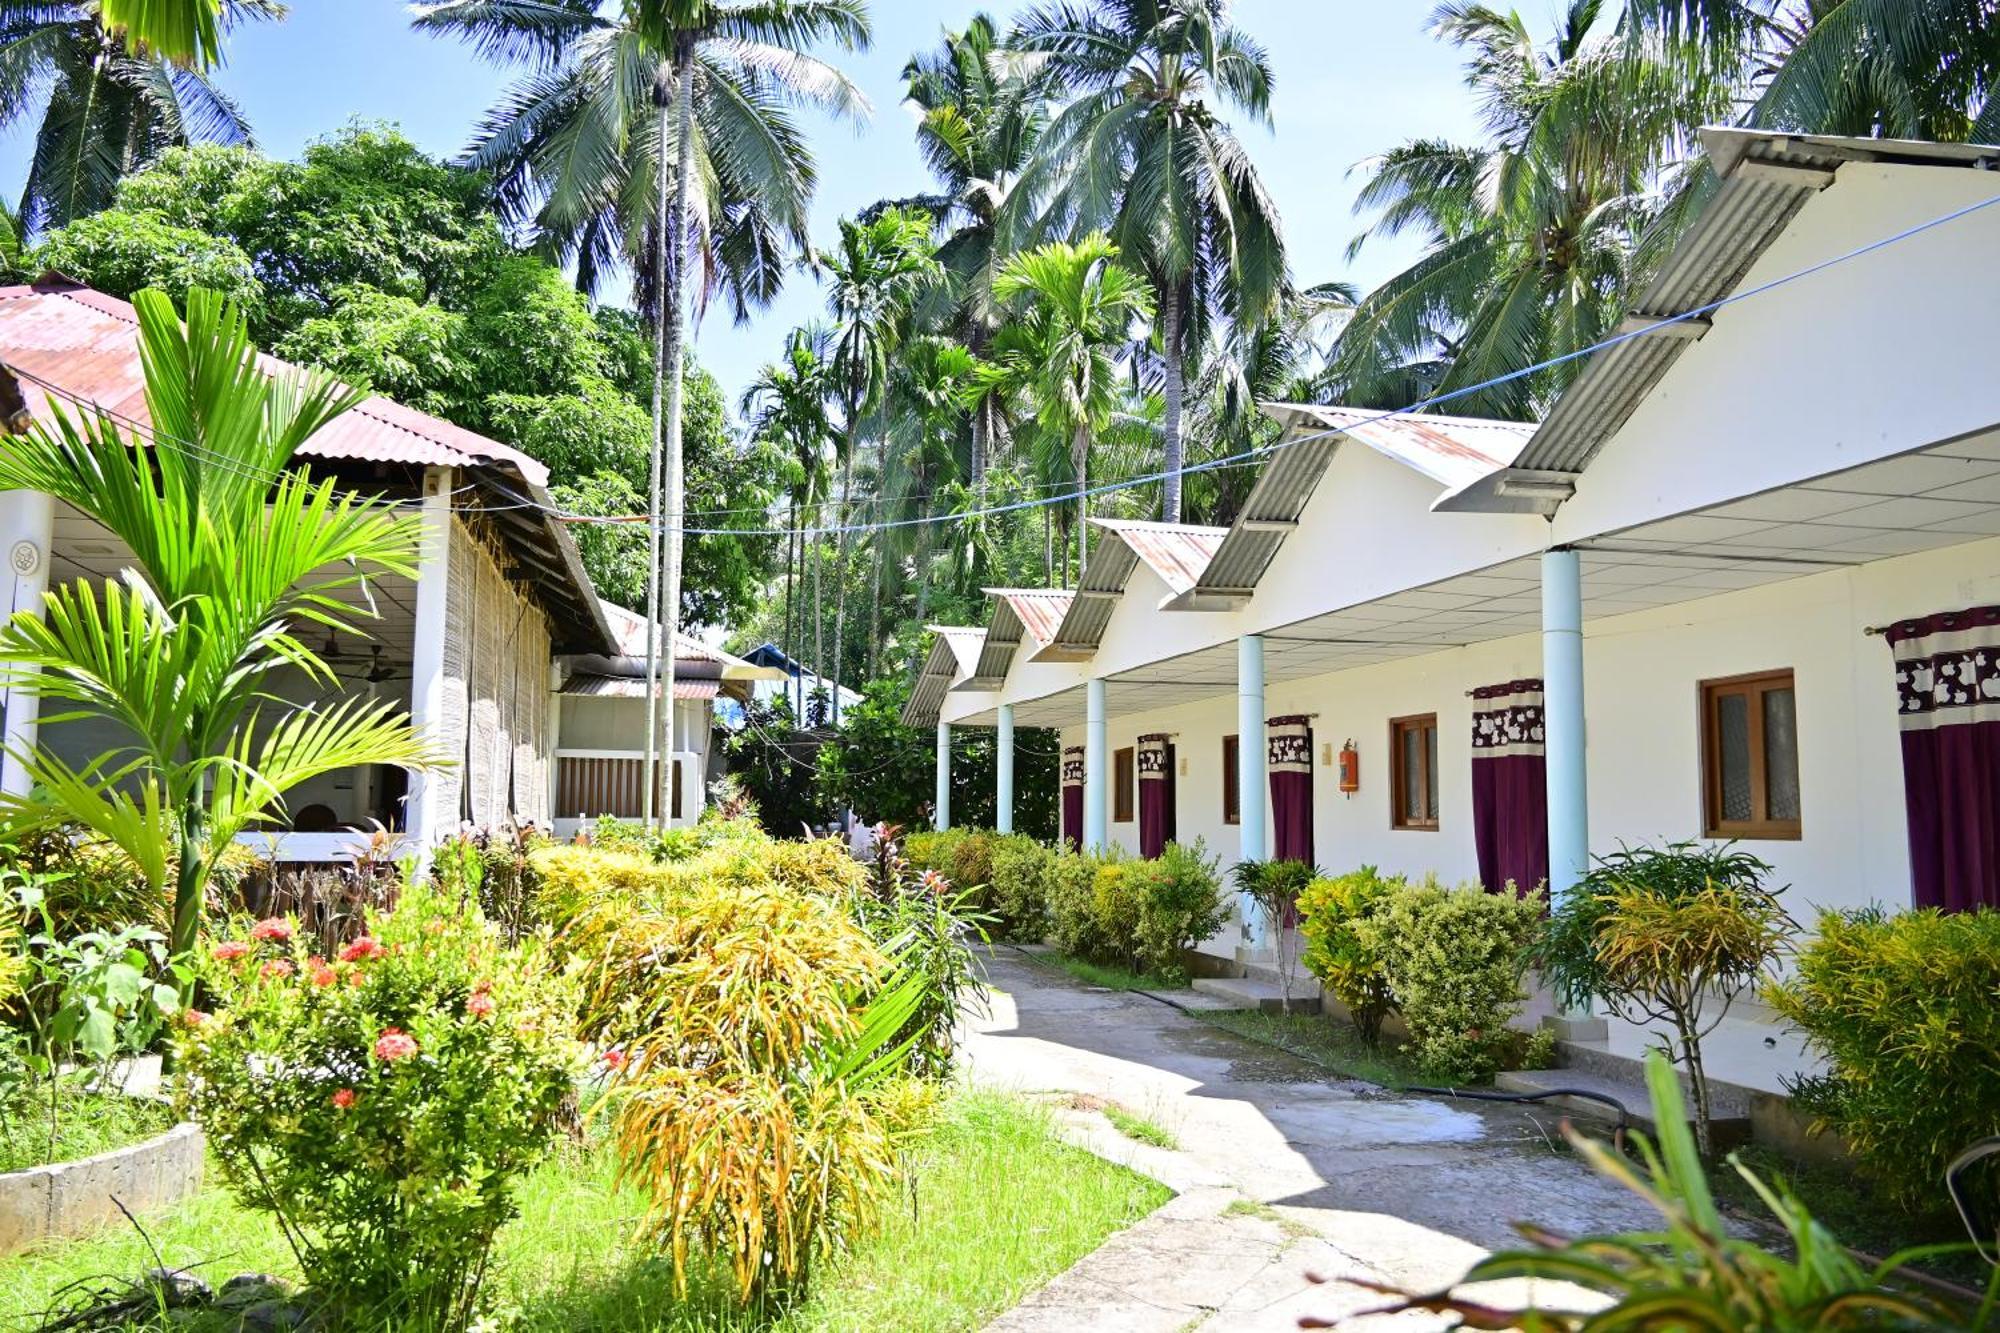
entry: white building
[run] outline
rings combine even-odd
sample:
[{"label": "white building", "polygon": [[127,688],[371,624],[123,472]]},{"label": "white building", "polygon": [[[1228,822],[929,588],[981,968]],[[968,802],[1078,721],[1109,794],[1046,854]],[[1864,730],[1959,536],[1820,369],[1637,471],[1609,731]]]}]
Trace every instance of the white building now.
[{"label": "white building", "polygon": [[[1282,852],[1267,788],[1311,783],[1282,813],[1317,865],[1479,879],[1482,859],[1529,865],[1541,849],[1554,894],[1571,886],[1591,854],[1634,842],[1731,837],[1773,865],[1793,916],[1809,923],[1816,907],[2000,904],[2000,394],[1990,361],[2000,324],[2000,149],[1719,131],[1703,134],[1721,186],[1632,310],[1629,340],[1599,353],[1541,426],[1272,405],[1290,431],[1228,531],[1108,522],[1054,632],[1022,634],[1018,600],[1001,594],[982,651],[934,652],[915,720],[986,727],[1059,726],[1082,788],[1071,800],[1083,842],[1138,847],[1143,736],[1165,738],[1176,836],[1200,836],[1226,861]],[[1798,1047],[1753,1003],[1710,1043],[1717,1076],[1767,1090],[1803,1064]],[[1525,758],[1535,788],[1493,799],[1491,762]],[[1477,715],[1520,727],[1512,742],[1474,747]],[[1233,959],[1247,940],[1235,923],[1203,949]],[[1642,1038],[1613,1024],[1604,1043],[1629,1054]],[[1341,791],[1342,751],[1352,745],[1358,788]],[[1285,783],[1266,783],[1272,756],[1286,766]]]}]

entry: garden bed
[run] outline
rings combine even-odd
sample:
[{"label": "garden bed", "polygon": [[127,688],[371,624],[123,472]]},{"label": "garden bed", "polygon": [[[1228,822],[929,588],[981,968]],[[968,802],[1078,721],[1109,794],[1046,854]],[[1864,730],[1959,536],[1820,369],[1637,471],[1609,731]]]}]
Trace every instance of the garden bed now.
[{"label": "garden bed", "polygon": [[[633,1232],[645,1201],[618,1182],[610,1153],[597,1145],[572,1147],[528,1176],[520,1191],[521,1216],[498,1237],[492,1292],[499,1308],[518,1317],[518,1328],[665,1332],[767,1328],[937,1330],[975,1328],[1166,1200],[1166,1188],[1063,1143],[1045,1112],[1016,1098],[966,1092],[949,1102],[936,1129],[914,1146],[900,1197],[883,1218],[883,1227],[845,1258],[822,1268],[807,1299],[781,1320],[735,1309],[726,1276],[695,1272],[687,1298],[675,1298],[670,1265]],[[67,1290],[139,1273],[160,1263],[186,1268],[214,1285],[247,1270],[296,1277],[290,1254],[268,1217],[241,1209],[222,1190],[209,1190],[146,1224],[150,1243],[128,1227],[39,1250],[0,1268],[0,1328],[28,1323]]]},{"label": "garden bed", "polygon": [[0,1145],[10,1162],[30,1161],[0,1174],[0,1255],[8,1255],[46,1243],[60,1243],[122,1221],[127,1213],[143,1215],[179,1202],[201,1190],[204,1162],[204,1137],[194,1124],[175,1124],[169,1107],[151,1100],[113,1094],[66,1097],[52,1153],[46,1122],[35,1116],[11,1121]]}]

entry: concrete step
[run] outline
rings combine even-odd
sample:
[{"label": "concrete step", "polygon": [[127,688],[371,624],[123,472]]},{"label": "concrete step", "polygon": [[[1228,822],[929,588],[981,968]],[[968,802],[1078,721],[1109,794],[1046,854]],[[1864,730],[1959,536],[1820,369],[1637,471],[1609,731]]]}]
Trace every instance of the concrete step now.
[{"label": "concrete step", "polygon": [[[1502,1072],[1494,1079],[1498,1090],[1519,1093],[1541,1093],[1559,1089],[1573,1089],[1615,1099],[1624,1106],[1631,1125],[1653,1135],[1657,1128],[1646,1089],[1638,1077],[1621,1077],[1589,1069],[1567,1068],[1560,1069]],[[1751,1141],[1752,1124],[1747,1104],[1719,1087],[1712,1092],[1712,1130],[1715,1147],[1722,1151]],[[1540,1104],[1559,1108],[1578,1120],[1608,1125],[1617,1123],[1617,1111],[1593,1098],[1554,1096]]]},{"label": "concrete step", "polygon": [[[1192,984],[1197,992],[1231,1001],[1232,1007],[1276,1013],[1287,1010],[1282,989],[1276,982],[1253,977],[1239,978],[1198,978]],[[1295,984],[1289,1009],[1293,1013],[1317,1014],[1321,1007],[1317,987],[1308,980]]]}]

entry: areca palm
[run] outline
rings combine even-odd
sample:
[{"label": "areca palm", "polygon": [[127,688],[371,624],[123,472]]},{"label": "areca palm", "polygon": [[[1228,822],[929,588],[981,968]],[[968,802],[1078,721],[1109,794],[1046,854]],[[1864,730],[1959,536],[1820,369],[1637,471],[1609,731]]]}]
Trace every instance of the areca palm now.
[{"label": "areca palm", "polygon": [[[886,433],[893,455],[887,489],[896,517],[923,520],[933,517],[938,499],[948,487],[971,479],[972,459],[977,450],[965,396],[978,364],[972,351],[957,340],[924,334],[909,340],[900,350],[889,388]],[[920,623],[926,618],[932,589],[929,568],[934,547],[932,522],[921,521],[880,537],[910,551],[916,567],[916,618]]]},{"label": "areca palm", "polygon": [[118,731],[125,744],[78,769],[44,747],[15,756],[31,777],[32,794],[0,797],[0,825],[13,833],[77,823],[117,845],[162,896],[173,882],[172,946],[189,949],[214,860],[238,833],[274,816],[286,791],[317,775],[370,762],[425,767],[429,753],[391,702],[356,698],[326,706],[285,704],[267,693],[266,674],[287,666],[328,687],[336,676],[302,636],[311,627],[354,633],[356,611],[337,595],[381,574],[415,577],[416,535],[409,519],[295,468],[294,454],[316,432],[360,397],[323,377],[269,378],[259,366],[243,314],[209,291],[189,295],[185,329],[165,295],[149,290],[135,296],[152,441],[131,437],[108,413],[63,414],[0,447],[0,488],[43,491],[99,523],[131,549],[131,578],[60,586],[0,626],[0,661],[10,683],[57,705],[44,721],[94,718]]},{"label": "areca palm", "polygon": [[979,370],[967,401],[1002,388],[1020,392],[1032,406],[1039,437],[1066,450],[1076,490],[1075,532],[1079,570],[1087,557],[1089,462],[1094,437],[1111,425],[1121,404],[1118,353],[1128,345],[1133,325],[1152,316],[1152,300],[1144,280],[1118,262],[1119,248],[1100,232],[1075,243],[1052,242],[1008,259],[995,282],[995,299],[1015,308],[1015,317],[996,338],[996,355]]},{"label": "areca palm", "polygon": [[[107,207],[120,180],[172,147],[199,142],[249,145],[252,137],[241,110],[197,69],[180,66],[164,48],[139,44],[147,33],[161,34],[163,23],[132,4],[104,9],[89,0],[0,0],[0,130],[30,115],[40,115],[19,214],[25,231],[31,236]],[[284,10],[277,0],[233,0],[217,13],[219,22],[277,17]],[[131,27],[113,32],[114,15],[123,12]]]},{"label": "areca palm", "polygon": [[1025,14],[1013,39],[1017,48],[1046,57],[1049,75],[1075,97],[1043,134],[1034,164],[1016,197],[1043,207],[1042,225],[1077,234],[1102,229],[1144,273],[1157,294],[1159,347],[1165,392],[1163,517],[1180,519],[1184,436],[1182,414],[1186,367],[1216,314],[1253,327],[1273,316],[1286,283],[1285,247],[1278,212],[1244,147],[1223,117],[1228,110],[1268,124],[1272,74],[1264,49],[1228,21],[1226,0],[1061,0]]},{"label": "areca palm", "polygon": [[[779,443],[791,462],[788,562],[790,576],[787,582],[782,635],[784,650],[796,661],[803,660],[803,630],[794,638],[793,613],[796,601],[802,628],[806,611],[798,585],[805,566],[809,528],[818,526],[817,516],[826,503],[830,477],[829,455],[834,432],[826,410],[831,393],[830,338],[824,328],[810,327],[793,330],[782,362],[765,366],[742,396],[741,407],[756,434]],[[795,717],[805,716],[803,673],[798,677]],[[821,670],[823,644],[814,645],[814,670]],[[821,622],[815,610],[815,628]]]}]

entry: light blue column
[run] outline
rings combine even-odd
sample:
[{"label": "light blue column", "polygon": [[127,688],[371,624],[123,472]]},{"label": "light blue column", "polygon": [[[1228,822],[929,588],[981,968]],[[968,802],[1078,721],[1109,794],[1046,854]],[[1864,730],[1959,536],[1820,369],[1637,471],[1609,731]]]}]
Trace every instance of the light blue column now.
[{"label": "light blue column", "polygon": [[936,785],[934,805],[934,827],[940,831],[950,828],[951,762],[951,729],[948,723],[939,721],[936,731]]},{"label": "light blue column", "polygon": [[1105,681],[1100,678],[1088,680],[1086,691],[1085,781],[1084,800],[1084,847],[1086,851],[1100,851],[1108,845],[1108,755]]},{"label": "light blue column", "polygon": [[[1267,769],[1264,644],[1261,635],[1239,636],[1238,727],[1238,776],[1239,860],[1267,860]],[[1246,936],[1259,945],[1267,938],[1266,924],[1247,896],[1241,905]]]},{"label": "light blue column", "polygon": [[998,707],[996,745],[996,806],[995,829],[1002,834],[1010,834],[1013,830],[1014,782],[1014,747],[1015,735],[1013,705],[1001,703]]},{"label": "light blue column", "polygon": [[1579,555],[1574,549],[1555,548],[1542,556],[1544,719],[1551,900],[1560,901],[1588,871],[1589,855],[1581,578]]}]

